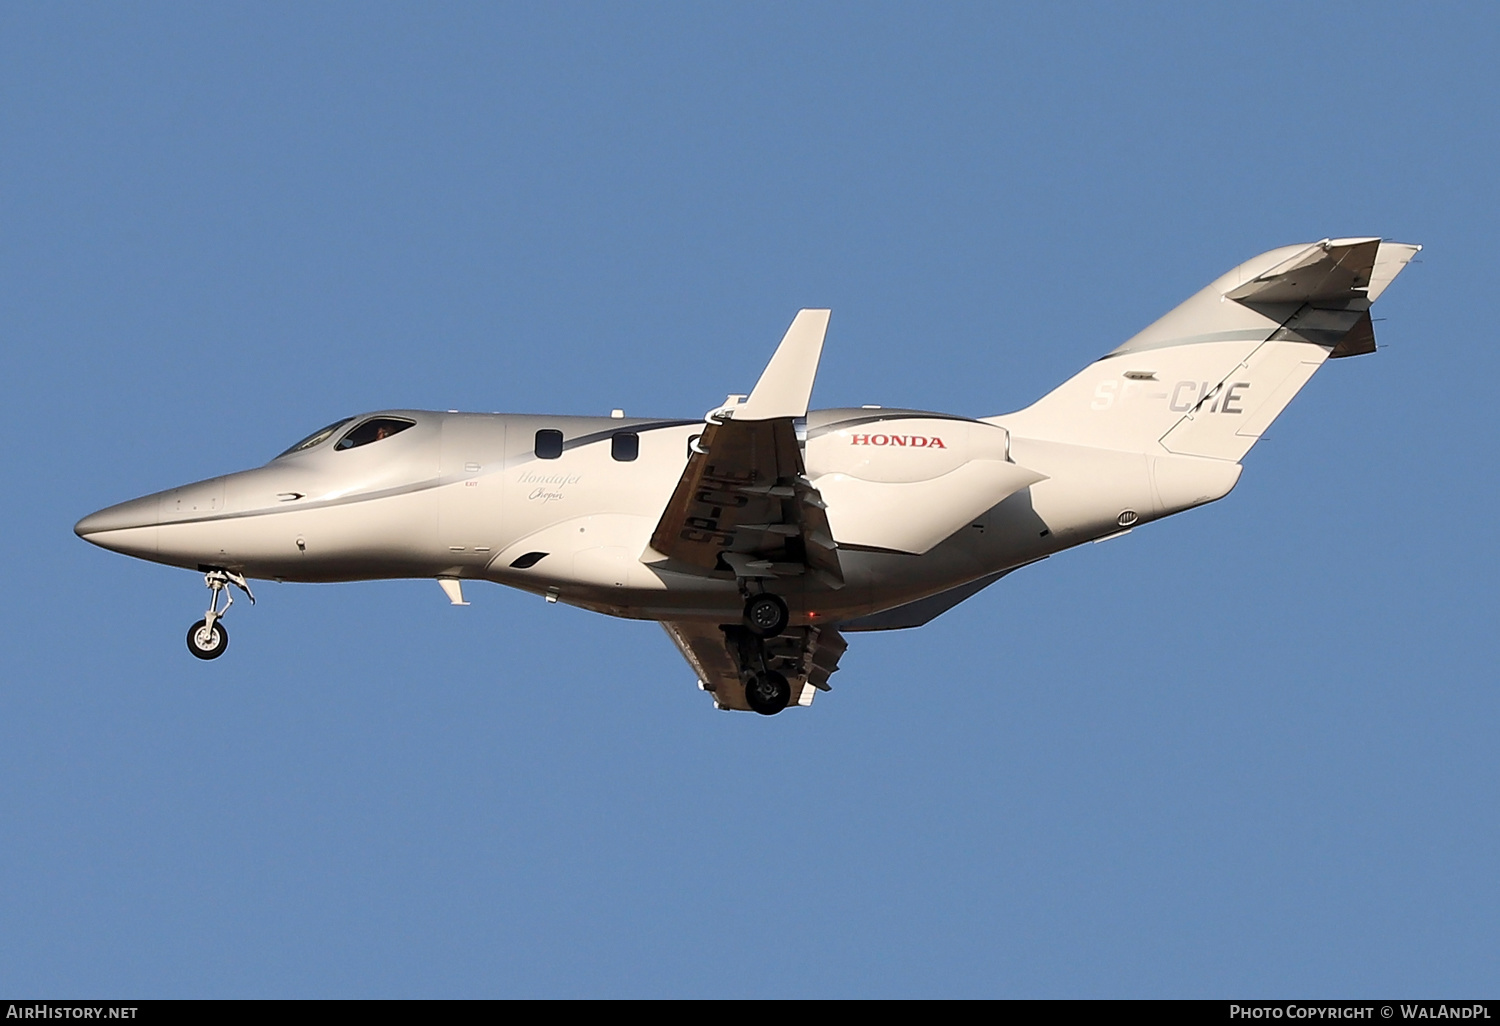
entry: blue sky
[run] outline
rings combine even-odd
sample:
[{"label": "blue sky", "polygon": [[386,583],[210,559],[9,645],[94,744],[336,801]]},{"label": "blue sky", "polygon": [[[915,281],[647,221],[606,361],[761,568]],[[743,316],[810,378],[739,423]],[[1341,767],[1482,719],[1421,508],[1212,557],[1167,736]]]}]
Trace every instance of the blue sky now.
[{"label": "blue sky", "polygon": [[[1292,996],[1494,994],[1500,977],[1494,462],[1497,16],[1490,5],[906,5],[858,4],[6,5],[0,14],[0,390],[11,434],[3,459],[0,632],[0,992],[80,996]],[[72,536],[79,516],[125,498],[259,463],[335,416],[383,407],[694,416],[752,383],[797,307],[834,308],[815,404],[887,403],[984,416],[1024,406],[1237,262],[1276,245],[1366,233],[1428,247],[1377,307],[1380,353],[1328,366],[1276,423],[1226,501],[1021,571],[920,631],[858,637],[816,707],[772,719],[715,712],[661,631],[485,587],[453,609],[431,581],[260,588],[256,608],[235,607],[231,653],[203,665],[181,643],[206,596],[197,576],[104,553]]]}]

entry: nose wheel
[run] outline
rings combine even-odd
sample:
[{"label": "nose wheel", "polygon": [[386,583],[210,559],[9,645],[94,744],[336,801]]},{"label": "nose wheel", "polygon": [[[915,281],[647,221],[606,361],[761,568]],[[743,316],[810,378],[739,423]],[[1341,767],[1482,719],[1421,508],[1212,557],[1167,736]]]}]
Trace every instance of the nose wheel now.
[{"label": "nose wheel", "polygon": [[[186,639],[188,649],[195,657],[205,660],[215,659],[227,649],[229,639],[227,629],[221,621],[234,601],[228,586],[232,585],[243,591],[254,605],[255,600],[244,577],[231,571],[216,569],[205,572],[205,585],[211,589],[211,602],[204,618],[196,623],[189,629]],[[221,596],[224,600],[223,608],[219,607]]]},{"label": "nose wheel", "polygon": [[226,650],[229,638],[226,626],[221,622],[216,622],[210,627],[206,619],[196,622],[189,630],[187,636],[188,649],[195,656],[204,660],[210,660],[216,658]]}]

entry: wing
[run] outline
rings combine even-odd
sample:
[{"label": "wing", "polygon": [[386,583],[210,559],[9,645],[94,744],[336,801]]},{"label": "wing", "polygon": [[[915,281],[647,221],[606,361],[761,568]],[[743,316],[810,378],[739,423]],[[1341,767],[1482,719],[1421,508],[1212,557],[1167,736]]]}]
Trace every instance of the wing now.
[{"label": "wing", "polygon": [[759,669],[762,657],[766,668],[785,675],[792,688],[791,705],[809,706],[818,690],[831,690],[828,681],[848,643],[833,627],[792,627],[776,638],[763,640],[753,638],[746,629],[737,625],[722,626],[696,621],[663,622],[662,626],[699,678],[700,689],[710,692],[718,709],[750,710],[745,697],[745,678]]},{"label": "wing", "polygon": [[713,412],[651,538],[651,547],[679,569],[707,574],[718,572],[742,578],[768,578],[814,574],[829,587],[842,587],[843,578],[821,495],[807,479],[795,421],[805,415],[828,320],[827,310],[801,310],[747,401]]},{"label": "wing", "polygon": [[725,421],[707,427],[659,521],[650,542],[653,549],[677,563],[705,573],[720,571],[747,578],[795,576],[811,571],[831,587],[842,587],[843,579],[823,500],[807,479],[791,419],[756,422]]}]

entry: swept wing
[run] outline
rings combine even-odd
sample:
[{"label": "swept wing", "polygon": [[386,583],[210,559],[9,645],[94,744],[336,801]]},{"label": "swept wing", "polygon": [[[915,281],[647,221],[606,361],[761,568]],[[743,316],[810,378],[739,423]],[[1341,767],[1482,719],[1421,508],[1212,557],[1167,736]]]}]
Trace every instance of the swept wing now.
[{"label": "swept wing", "polygon": [[[808,480],[797,431],[806,414],[829,319],[828,310],[800,310],[749,397],[712,412],[652,536],[651,547],[674,571],[731,576],[765,584],[774,579],[813,576],[828,587],[842,587],[844,579],[822,497]],[[833,627],[791,626],[773,639],[759,639],[739,624],[681,621],[663,623],[667,632],[720,708],[748,709],[744,683],[751,674],[769,670],[782,674],[791,683],[793,704],[809,705],[816,690],[824,688],[847,644]]]}]

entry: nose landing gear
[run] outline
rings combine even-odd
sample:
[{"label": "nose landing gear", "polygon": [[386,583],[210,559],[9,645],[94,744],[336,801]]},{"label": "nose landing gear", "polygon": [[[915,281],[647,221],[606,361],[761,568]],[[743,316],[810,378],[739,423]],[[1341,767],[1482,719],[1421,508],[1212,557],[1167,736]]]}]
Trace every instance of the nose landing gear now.
[{"label": "nose landing gear", "polygon": [[[208,660],[217,658],[228,648],[228,632],[222,620],[233,602],[233,596],[228,586],[232,584],[245,592],[253,605],[255,600],[244,577],[236,572],[220,569],[205,571],[205,585],[210,588],[212,594],[209,608],[204,618],[193,625],[188,631],[186,640],[189,651],[199,659]],[[223,609],[218,608],[221,595],[225,598]]]}]

